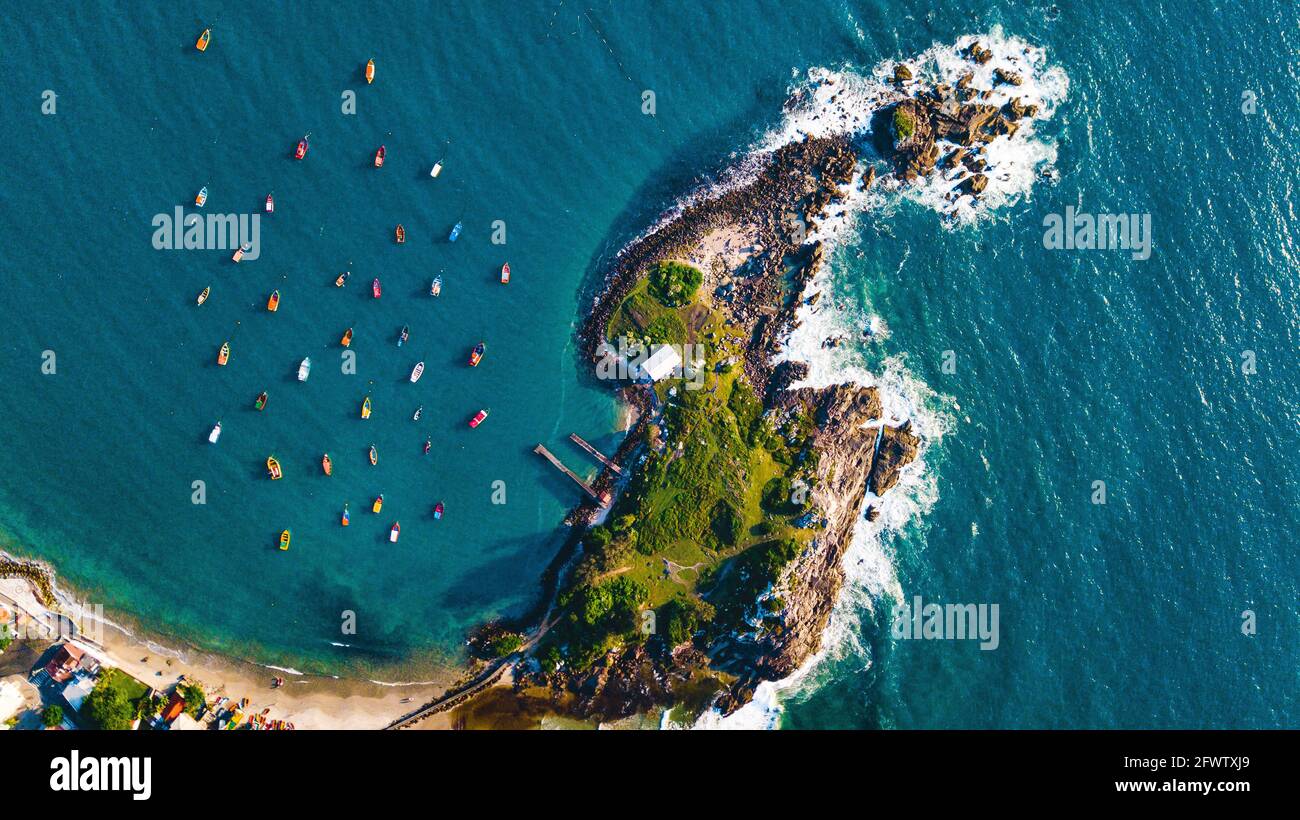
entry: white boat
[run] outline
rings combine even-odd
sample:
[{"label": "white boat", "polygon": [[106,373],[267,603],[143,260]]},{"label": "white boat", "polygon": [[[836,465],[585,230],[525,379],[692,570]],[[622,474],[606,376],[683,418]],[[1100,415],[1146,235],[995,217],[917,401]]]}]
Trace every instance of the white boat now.
[{"label": "white boat", "polygon": [[210,443],[217,443],[222,431],[221,423],[218,421],[212,429],[208,438]]},{"label": "white boat", "polygon": [[442,170],[443,163],[441,159],[435,163],[431,170],[430,176],[433,178],[437,178],[440,174]]},{"label": "white boat", "polygon": [[410,381],[413,383],[418,381],[422,375],[425,365],[424,361],[419,361],[414,367],[410,376]]},{"label": "white boat", "polygon": [[311,364],[309,356],[302,361],[298,370],[298,381],[307,381],[310,372]]},{"label": "white boat", "polygon": [[431,283],[430,294],[435,297],[439,296],[442,284],[442,280],[440,276],[434,278]]}]

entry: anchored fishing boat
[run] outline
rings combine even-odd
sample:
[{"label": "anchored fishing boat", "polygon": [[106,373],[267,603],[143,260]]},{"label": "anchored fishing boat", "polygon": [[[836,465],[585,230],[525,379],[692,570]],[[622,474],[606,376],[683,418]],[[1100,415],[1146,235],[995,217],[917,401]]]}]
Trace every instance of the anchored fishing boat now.
[{"label": "anchored fishing boat", "polygon": [[195,205],[198,207],[203,207],[207,201],[208,195],[208,188],[204,185],[195,197]]},{"label": "anchored fishing boat", "polygon": [[401,347],[403,343],[409,339],[409,326],[404,325],[400,332],[399,337],[397,344],[398,347]]},{"label": "anchored fishing boat", "polygon": [[433,512],[435,520],[440,520],[442,517],[445,508],[443,502],[440,501],[436,503],[433,509]]},{"label": "anchored fishing boat", "polygon": [[463,223],[457,222],[449,234],[449,242],[455,242],[459,236],[463,227]]},{"label": "anchored fishing boat", "polygon": [[197,298],[197,305],[203,305],[209,297],[211,292],[211,287],[207,285]]},{"label": "anchored fishing boat", "polygon": [[423,450],[423,453],[427,455],[431,449],[431,439],[426,439]]},{"label": "anchored fishing boat", "polygon": [[324,453],[322,459],[322,466],[325,476],[332,476],[332,461],[327,453]]},{"label": "anchored fishing boat", "polygon": [[421,418],[423,409],[423,405],[419,405],[413,415],[413,420],[417,421]]},{"label": "anchored fishing boat", "polygon": [[443,160],[439,159],[433,166],[431,170],[430,176],[433,178],[437,178],[440,174],[442,170],[443,166]]},{"label": "anchored fishing boat", "polygon": [[396,242],[399,244],[403,244],[406,240],[406,233],[402,224],[398,224],[395,229]]},{"label": "anchored fishing boat", "polygon": [[277,312],[280,299],[280,294],[278,290],[275,290],[269,297],[267,305],[267,310],[270,312]]},{"label": "anchored fishing boat", "polygon": [[257,397],[255,401],[255,410],[261,411],[265,408],[268,397],[267,391],[262,391]]},{"label": "anchored fishing boat", "polygon": [[299,381],[305,382],[308,378],[311,366],[311,361],[309,357],[306,357],[300,364],[297,376]]},{"label": "anchored fishing boat", "polygon": [[425,363],[421,361],[414,366],[410,376],[410,381],[413,383],[418,382],[424,371]]},{"label": "anchored fishing boat", "polygon": [[228,341],[223,343],[219,351],[219,355],[217,361],[218,365],[223,366],[227,365],[231,350],[229,342]]},{"label": "anchored fishing boat", "polygon": [[366,65],[365,72],[365,77],[368,84],[374,83],[375,71],[374,59],[369,59]]},{"label": "anchored fishing boat", "polygon": [[386,147],[382,144],[375,154],[374,163],[375,167],[380,169],[383,165],[386,154]]},{"label": "anchored fishing boat", "polygon": [[372,444],[369,449],[369,458],[370,462],[373,466],[377,465],[377,451],[376,446]]},{"label": "anchored fishing boat", "polygon": [[345,527],[349,526],[350,522],[350,517],[348,507],[346,503],[341,517],[341,525]]},{"label": "anchored fishing boat", "polygon": [[511,272],[509,264],[505,262],[501,269],[500,278],[501,284],[508,284],[510,280]]},{"label": "anchored fishing boat", "polygon": [[384,498],[382,493],[374,500],[372,507],[372,513],[379,513],[382,509]]},{"label": "anchored fishing boat", "polygon": [[340,274],[339,276],[335,281],[335,287],[343,287],[347,280],[350,275],[350,271]]},{"label": "anchored fishing boat", "polygon": [[304,136],[297,145],[295,152],[295,159],[299,160],[303,160],[309,148],[308,137]]},{"label": "anchored fishing boat", "polygon": [[244,242],[237,251],[233,254],[232,259],[235,263],[239,263],[247,252],[251,249],[251,244]]},{"label": "anchored fishing boat", "polygon": [[221,424],[219,420],[214,426],[209,434],[208,441],[211,443],[217,443],[222,431]]},{"label": "anchored fishing boat", "polygon": [[477,366],[483,357],[485,350],[485,345],[483,342],[479,342],[472,350],[469,359],[469,365],[472,367]]},{"label": "anchored fishing boat", "polygon": [[469,428],[475,428],[481,424],[487,417],[489,412],[487,409],[481,409],[469,422]]},{"label": "anchored fishing boat", "polygon": [[201,33],[196,43],[196,49],[201,52],[206,51],[211,39],[211,29],[204,29]]},{"label": "anchored fishing boat", "polygon": [[431,283],[430,294],[434,297],[439,296],[442,285],[442,280],[440,276],[434,278]]},{"label": "anchored fishing boat", "polygon": [[375,278],[372,283],[372,290],[373,298],[379,299],[382,294],[382,290],[379,279]]},{"label": "anchored fishing boat", "polygon": [[274,205],[273,196],[270,194],[268,194],[265,204],[265,211],[268,213],[274,213]]},{"label": "anchored fishing boat", "polygon": [[353,328],[348,328],[341,338],[341,345],[346,348],[350,346],[353,336]]},{"label": "anchored fishing boat", "polygon": [[269,456],[266,463],[269,475],[272,480],[278,480],[282,478],[282,471],[281,466],[277,459],[273,456]]},{"label": "anchored fishing boat", "polygon": [[395,522],[390,531],[390,543],[396,543],[398,540],[400,532],[400,523]]},{"label": "anchored fishing boat", "polygon": [[291,531],[288,528],[281,533],[279,540],[279,549],[286,552],[289,548],[291,537]]},{"label": "anchored fishing boat", "polygon": [[369,419],[372,411],[372,406],[371,399],[368,395],[363,401],[361,409],[361,419]]}]

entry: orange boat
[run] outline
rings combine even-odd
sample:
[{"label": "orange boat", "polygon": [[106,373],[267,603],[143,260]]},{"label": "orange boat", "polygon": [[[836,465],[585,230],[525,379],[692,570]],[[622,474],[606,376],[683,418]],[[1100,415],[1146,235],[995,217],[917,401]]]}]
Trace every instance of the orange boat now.
[{"label": "orange boat", "polygon": [[270,295],[267,306],[267,310],[271,312],[277,312],[280,299],[280,294],[278,290],[276,290]]},{"label": "orange boat", "polygon": [[196,43],[196,47],[200,52],[204,52],[210,43],[211,37],[211,33],[210,29],[204,29]]},{"label": "orange boat", "polygon": [[217,361],[220,366],[225,366],[227,363],[230,355],[231,349],[228,341],[223,343],[220,349],[218,359]]},{"label": "orange boat", "polygon": [[303,160],[309,148],[308,135],[305,135],[299,142],[295,151],[295,159],[299,160]]},{"label": "orange boat", "polygon": [[280,463],[271,455],[266,461],[269,474],[272,480],[279,480],[282,476],[282,471]]},{"label": "orange boat", "polygon": [[323,470],[326,476],[332,476],[332,462],[327,452],[324,456],[323,454],[322,463]]},{"label": "orange boat", "polygon": [[341,345],[346,348],[349,347],[353,337],[353,328],[348,328],[341,340]]},{"label": "orange boat", "polygon": [[350,522],[350,517],[347,505],[345,503],[345,507],[341,519],[341,525],[345,527],[349,526]]},{"label": "orange boat", "polygon": [[374,60],[370,59],[367,63],[365,70],[365,77],[368,84],[374,83],[375,69]]},{"label": "orange boat", "polygon": [[374,162],[376,168],[382,167],[386,154],[386,147],[382,144],[376,152]]},{"label": "orange boat", "polygon": [[474,367],[480,363],[485,351],[485,344],[480,341],[472,350],[469,359],[469,366]]},{"label": "orange boat", "polygon": [[501,284],[508,284],[510,280],[511,272],[509,264],[506,263],[502,265],[500,278]]},{"label": "orange boat", "polygon": [[350,271],[347,271],[339,275],[339,276],[335,281],[335,287],[342,287],[346,284],[347,279],[350,275]]},{"label": "orange boat", "polygon": [[396,238],[396,242],[400,244],[404,243],[406,239],[406,233],[403,226],[400,224],[397,225],[395,230]]}]

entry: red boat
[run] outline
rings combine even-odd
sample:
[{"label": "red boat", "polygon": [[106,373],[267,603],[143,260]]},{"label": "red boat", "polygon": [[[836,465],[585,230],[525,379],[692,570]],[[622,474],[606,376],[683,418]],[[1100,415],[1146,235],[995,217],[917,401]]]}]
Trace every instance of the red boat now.
[{"label": "red boat", "polygon": [[511,272],[509,264],[505,262],[501,269],[500,280],[502,284],[508,284],[510,281]]},{"label": "red boat", "polygon": [[485,344],[480,341],[473,349],[469,358],[469,365],[472,367],[477,366],[483,357],[485,350]]},{"label": "red boat", "polygon": [[382,291],[379,278],[374,278],[372,285],[372,289],[373,297],[377,299],[381,297]]},{"label": "red boat", "polygon": [[265,211],[268,213],[274,213],[274,205],[273,196],[270,194],[267,195],[265,206]]},{"label": "red boat", "polygon": [[444,511],[444,505],[440,500],[435,506],[433,511],[435,519],[440,520]]},{"label": "red boat", "polygon": [[469,428],[475,428],[481,424],[485,420],[488,415],[488,410],[482,408],[469,422]]},{"label": "red boat", "polygon": [[431,446],[431,439],[427,439],[424,445],[423,451],[426,455],[430,452]]},{"label": "red boat", "polygon": [[308,141],[305,135],[298,143],[295,153],[295,159],[300,160],[304,159],[309,147]]},{"label": "red boat", "polygon": [[399,245],[406,241],[406,233],[404,228],[400,223],[395,227],[396,241]]},{"label": "red boat", "polygon": [[385,146],[381,145],[375,155],[374,164],[376,168],[382,167],[385,158],[386,152]]}]

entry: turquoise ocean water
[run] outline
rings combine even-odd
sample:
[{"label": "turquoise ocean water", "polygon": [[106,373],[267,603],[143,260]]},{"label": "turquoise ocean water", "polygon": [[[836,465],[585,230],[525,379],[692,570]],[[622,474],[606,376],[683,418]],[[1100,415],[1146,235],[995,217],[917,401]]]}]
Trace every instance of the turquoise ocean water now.
[{"label": "turquoise ocean water", "polygon": [[[1056,169],[972,221],[949,224],[925,198],[881,195],[837,242],[827,286],[839,308],[822,320],[852,330],[871,320],[889,331],[817,359],[819,379],[858,368],[883,375],[931,436],[922,471],[900,488],[898,520],[860,537],[825,655],[794,681],[771,688],[738,720],[792,726],[1296,726],[1299,469],[1293,460],[1300,414],[1294,149],[1300,141],[1295,7],[1286,3],[937,3],[923,12],[893,3],[837,1],[762,3],[242,4],[142,7],[93,3],[35,13],[8,12],[0,79],[8,104],[0,228],[7,237],[0,370],[10,396],[0,422],[0,521],[17,550],[50,559],[86,595],[160,633],[295,669],[417,677],[421,663],[459,657],[467,628],[532,605],[576,489],[530,451],[540,441],[584,473],[595,468],[566,438],[573,430],[610,449],[619,440],[613,396],[579,377],[572,333],[602,263],[681,195],[786,126],[781,102],[822,67],[869,80],[876,67],[975,35],[1038,47],[1069,89],[1009,166]],[[235,266],[228,251],[155,251],[152,222],[208,185],[207,212],[255,214],[273,190],[277,212],[261,219],[261,258]],[[887,593],[1001,606],[1000,648],[889,638]],[[1154,253],[1044,251],[1041,218],[1064,209],[1152,214]],[[358,373],[341,373],[337,337],[354,325]],[[270,483],[262,462],[274,452],[287,478]],[[480,368],[463,364],[477,340],[489,346]],[[290,156],[305,131],[313,147],[304,163]],[[357,635],[339,634],[343,611],[356,612]],[[493,412],[479,431],[464,424],[482,406]],[[209,25],[214,43],[201,55],[192,42]],[[191,503],[192,481],[206,482],[207,504]],[[1256,613],[1258,634],[1241,634],[1244,610]],[[307,384],[294,377],[304,355],[315,363]],[[1091,504],[1094,481],[1107,483],[1107,504]],[[655,92],[656,117],[642,114],[643,90]],[[56,114],[40,112],[45,89],[57,93]],[[214,364],[225,339],[234,347],[229,367]],[[274,548],[284,527],[295,534],[288,554]],[[506,223],[506,245],[491,243],[494,220]],[[356,115],[340,112],[346,90],[356,91]],[[377,410],[368,422],[357,413],[368,392]],[[217,418],[225,430],[216,447],[204,439]],[[360,72],[373,56],[378,80],[368,87]],[[420,358],[428,368],[416,386],[406,376]],[[1256,373],[1241,373],[1243,351],[1255,352]],[[283,294],[278,314],[263,309],[274,288]],[[515,272],[509,287],[495,281],[503,261]],[[57,373],[41,373],[45,350],[56,354]],[[431,181],[428,166],[445,154],[447,170]],[[335,476],[320,475],[323,451],[334,457]],[[442,297],[428,297],[429,279],[442,273]],[[370,163],[380,143],[389,152],[382,171]],[[251,409],[260,390],[271,394],[264,414]],[[457,244],[444,241],[458,219],[466,226]],[[337,526],[346,501],[353,525]]]}]

